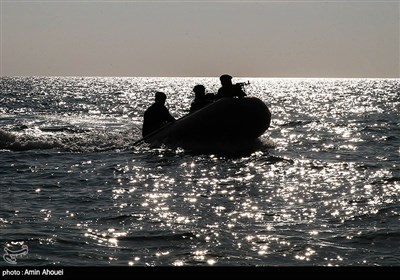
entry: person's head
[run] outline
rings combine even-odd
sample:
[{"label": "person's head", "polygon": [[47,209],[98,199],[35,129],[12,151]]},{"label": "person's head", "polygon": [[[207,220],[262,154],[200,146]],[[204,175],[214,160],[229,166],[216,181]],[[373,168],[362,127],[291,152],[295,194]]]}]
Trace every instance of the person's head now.
[{"label": "person's head", "polygon": [[196,85],[195,87],[194,85],[193,92],[195,93],[195,97],[198,98],[204,97],[205,95],[205,87],[202,85]]},{"label": "person's head", "polygon": [[225,74],[220,76],[221,85],[223,86],[227,86],[232,85],[232,76],[228,75],[229,74]]},{"label": "person's head", "polygon": [[164,104],[166,100],[166,94],[162,92],[156,92],[155,97],[155,102],[157,103]]}]

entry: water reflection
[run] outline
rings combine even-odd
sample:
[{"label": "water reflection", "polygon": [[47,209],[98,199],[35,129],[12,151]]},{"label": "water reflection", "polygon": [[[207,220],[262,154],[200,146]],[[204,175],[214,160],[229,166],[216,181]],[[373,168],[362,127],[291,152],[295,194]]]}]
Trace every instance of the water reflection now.
[{"label": "water reflection", "polygon": [[[100,78],[54,80],[52,87],[33,77],[34,88],[26,88],[26,95],[33,97],[30,110],[42,112],[37,118],[25,117],[31,112],[21,103],[26,102],[5,88],[9,106],[0,110],[10,115],[1,120],[14,134],[1,133],[7,140],[16,135],[22,148],[24,141],[40,140],[54,149],[50,152],[3,153],[2,184],[7,191],[1,195],[19,203],[1,205],[0,227],[5,236],[29,236],[29,242],[73,251],[74,256],[86,263],[140,266],[151,265],[349,265],[398,264],[396,240],[398,240],[399,194],[398,81],[393,82],[393,89],[382,91],[382,81],[358,80],[323,80],[253,79],[247,94],[260,97],[271,107],[274,117],[272,125],[262,140],[266,144],[255,152],[244,156],[194,155],[180,149],[151,149],[145,146],[132,148],[131,143],[139,136],[143,110],[151,103],[154,88],[164,88],[169,94],[178,93],[167,104],[175,116],[179,117],[189,105],[191,88],[198,79],[148,79],[145,83],[139,78],[104,79]],[[211,89],[215,86],[212,78],[206,78],[201,81]],[[395,256],[381,261],[378,256]],[[46,100],[51,104],[47,107],[43,105]],[[11,112],[13,106],[22,107]]]},{"label": "water reflection", "polygon": [[[157,167],[147,174],[142,162],[135,159],[115,169],[115,186],[111,191],[114,204],[120,214],[136,215],[135,221],[127,222],[104,231],[88,229],[85,236],[91,238],[100,244],[112,247],[120,247],[129,240],[134,240],[139,232],[133,228],[137,221],[142,221],[140,229],[148,233],[162,231],[170,232],[155,243],[161,245],[176,233],[183,232],[191,232],[194,236],[186,238],[186,234],[178,235],[178,240],[186,240],[192,249],[188,255],[183,257],[176,256],[173,250],[169,249],[154,251],[153,255],[163,263],[177,266],[191,264],[214,265],[220,263],[219,259],[223,258],[224,262],[247,248],[253,252],[248,258],[252,260],[261,260],[277,254],[304,263],[312,263],[322,258],[326,261],[325,265],[339,265],[343,260],[341,256],[329,257],[320,256],[320,249],[312,240],[326,237],[326,228],[322,222],[343,224],[361,216],[378,214],[382,202],[378,197],[385,196],[387,200],[398,191],[399,185],[395,183],[374,188],[373,182],[378,178],[389,177],[391,172],[383,170],[368,173],[352,162],[342,164],[323,162],[305,158],[300,160],[269,162],[264,159],[265,155],[259,152],[249,158],[230,160],[213,156],[169,156],[168,163],[163,160],[165,155],[159,156],[157,161],[151,160]],[[128,260],[128,265],[144,265],[151,256]],[[230,249],[228,255],[215,254],[215,245]],[[303,243],[311,242],[314,246],[304,247],[297,245],[300,235]],[[248,224],[257,229],[251,236],[245,229]],[[295,225],[298,230],[291,232],[290,227]],[[351,240],[352,234],[345,238]],[[298,175],[305,179],[300,181]],[[286,233],[279,236],[279,232]]]}]

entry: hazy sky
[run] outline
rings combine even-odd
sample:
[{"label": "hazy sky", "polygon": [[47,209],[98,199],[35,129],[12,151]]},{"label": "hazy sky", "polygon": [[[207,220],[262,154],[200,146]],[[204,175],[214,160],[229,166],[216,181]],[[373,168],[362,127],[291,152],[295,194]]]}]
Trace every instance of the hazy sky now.
[{"label": "hazy sky", "polygon": [[132,76],[218,76],[223,73],[244,77],[400,77],[400,39],[399,17],[400,5],[398,1],[204,1],[73,1],[1,0],[1,75],[6,76],[17,75]]}]

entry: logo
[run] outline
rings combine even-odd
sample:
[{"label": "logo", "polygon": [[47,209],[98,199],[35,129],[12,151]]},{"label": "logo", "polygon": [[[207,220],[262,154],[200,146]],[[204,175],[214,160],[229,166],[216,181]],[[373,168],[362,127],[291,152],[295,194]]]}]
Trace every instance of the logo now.
[{"label": "logo", "polygon": [[4,248],[5,253],[3,256],[3,258],[7,263],[12,264],[17,264],[17,258],[24,256],[28,254],[28,246],[26,245],[22,245],[22,248],[19,250],[14,251],[7,248]]}]

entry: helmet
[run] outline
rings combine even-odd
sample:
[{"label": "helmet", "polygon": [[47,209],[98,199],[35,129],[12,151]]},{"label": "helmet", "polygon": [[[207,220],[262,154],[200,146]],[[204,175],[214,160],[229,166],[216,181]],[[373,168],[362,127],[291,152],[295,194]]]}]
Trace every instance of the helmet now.
[{"label": "helmet", "polygon": [[196,92],[204,92],[205,91],[205,87],[202,85],[196,85],[195,87],[194,85],[193,91]]},{"label": "helmet", "polygon": [[233,79],[231,78],[233,77],[227,74],[224,74],[220,76],[220,81],[229,80]]}]

